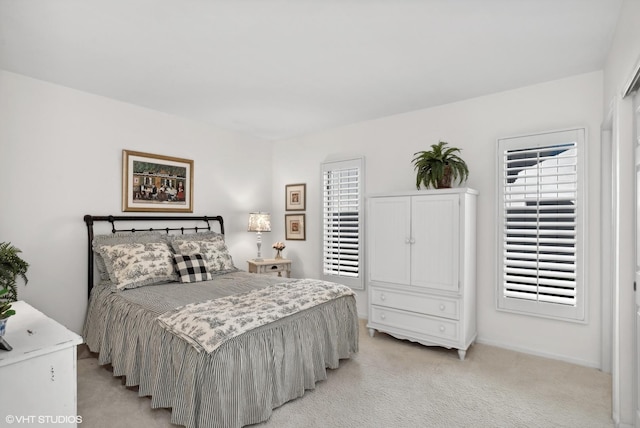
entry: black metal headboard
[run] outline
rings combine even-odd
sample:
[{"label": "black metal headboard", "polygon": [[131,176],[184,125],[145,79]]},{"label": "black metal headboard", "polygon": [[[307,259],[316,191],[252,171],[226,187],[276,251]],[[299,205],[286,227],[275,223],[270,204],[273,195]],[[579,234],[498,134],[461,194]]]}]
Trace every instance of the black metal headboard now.
[{"label": "black metal headboard", "polygon": [[[111,223],[111,233],[124,232],[149,231],[166,231],[166,233],[173,231],[178,231],[184,234],[185,231],[212,231],[211,222],[218,222],[219,226],[219,232],[224,235],[224,222],[222,216],[118,216],[98,216],[86,215],[83,217],[87,227],[88,237],[88,291],[90,295],[94,282],[93,253],[93,249],[92,245],[94,237],[94,233],[93,226],[95,222],[107,222]],[[201,221],[207,224],[202,226],[176,227],[174,223],[170,227],[167,226],[163,227],[123,228],[120,229],[116,227],[116,222],[158,222],[156,221],[172,222],[179,222],[183,221],[192,223]]]}]

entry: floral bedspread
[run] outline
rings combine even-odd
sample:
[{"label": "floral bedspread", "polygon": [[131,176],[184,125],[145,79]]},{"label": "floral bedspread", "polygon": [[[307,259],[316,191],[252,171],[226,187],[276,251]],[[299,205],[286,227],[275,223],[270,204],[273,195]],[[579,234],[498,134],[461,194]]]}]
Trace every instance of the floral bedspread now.
[{"label": "floral bedspread", "polygon": [[228,340],[250,330],[312,307],[340,297],[355,294],[350,288],[343,285],[319,280],[303,279],[295,281],[273,285],[246,293],[238,294],[204,302],[185,305],[162,314],[157,319],[162,327],[190,343],[199,351],[212,352]]}]

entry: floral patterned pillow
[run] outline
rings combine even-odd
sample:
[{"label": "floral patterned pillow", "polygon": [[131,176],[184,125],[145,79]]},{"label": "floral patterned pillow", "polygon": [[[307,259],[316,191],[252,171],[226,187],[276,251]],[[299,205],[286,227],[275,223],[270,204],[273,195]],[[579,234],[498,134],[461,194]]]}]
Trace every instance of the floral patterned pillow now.
[{"label": "floral patterned pillow", "polygon": [[96,235],[92,243],[95,256],[95,267],[101,281],[106,281],[111,279],[105,261],[96,248],[101,245],[110,245],[130,243],[164,242],[166,242],[166,234],[158,231],[138,231],[136,232],[121,232],[106,234]]},{"label": "floral patterned pillow", "polygon": [[164,283],[178,280],[174,269],[173,260],[173,254],[168,244],[164,242],[149,242],[147,243],[127,243],[111,245],[97,245],[96,249],[104,259],[110,278],[116,290],[135,288],[143,286]]},{"label": "floral patterned pillow", "polygon": [[204,240],[187,240],[173,239],[172,245],[175,252],[182,255],[202,254],[206,264],[207,268],[210,273],[221,273],[236,270],[223,238],[221,235]]}]

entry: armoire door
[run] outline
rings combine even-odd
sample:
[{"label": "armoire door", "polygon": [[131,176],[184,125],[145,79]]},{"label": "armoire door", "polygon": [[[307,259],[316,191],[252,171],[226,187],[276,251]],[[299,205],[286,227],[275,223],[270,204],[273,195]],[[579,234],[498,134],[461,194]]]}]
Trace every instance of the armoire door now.
[{"label": "armoire door", "polygon": [[411,285],[416,286],[451,291],[459,291],[460,223],[460,194],[432,194],[423,196],[416,196],[412,198],[411,267]]},{"label": "armoire door", "polygon": [[400,284],[410,284],[410,249],[411,230],[410,226],[411,204],[411,197],[380,197],[370,199],[367,223],[368,233],[367,237],[368,243],[369,277],[370,281]]}]

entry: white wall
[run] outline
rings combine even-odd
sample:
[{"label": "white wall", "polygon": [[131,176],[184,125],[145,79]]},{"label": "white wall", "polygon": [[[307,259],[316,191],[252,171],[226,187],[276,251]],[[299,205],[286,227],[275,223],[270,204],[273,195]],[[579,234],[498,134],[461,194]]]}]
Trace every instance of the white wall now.
[{"label": "white wall", "polygon": [[[477,273],[479,341],[517,350],[558,358],[593,367],[600,366],[599,250],[599,201],[600,197],[599,180],[600,126],[602,119],[602,72],[595,72],[565,79],[362,123],[276,143],[274,150],[273,201],[274,229],[273,240],[283,240],[283,213],[285,183],[307,183],[307,241],[287,241],[286,257],[294,259],[293,276],[320,277],[321,270],[320,163],[326,159],[364,155],[366,160],[366,194],[415,189],[415,177],[411,160],[414,153],[442,140],[462,149],[462,156],[467,162],[471,172],[467,186],[478,189],[478,269]],[[496,140],[501,137],[565,128],[584,125],[588,131],[589,163],[589,199],[588,318],[587,324],[572,323],[500,312],[495,309],[496,283],[495,269],[496,265]],[[358,307],[361,317],[366,317],[366,293],[358,292]]]},{"label": "white wall", "polygon": [[[411,155],[442,139],[460,148],[472,171],[467,185],[480,191],[478,215],[478,321],[480,341],[596,367],[600,365],[599,252],[599,127],[602,120],[602,74],[597,72],[363,123],[272,144],[157,112],[5,72],[0,72],[0,178],[5,184],[5,202],[0,209],[0,241],[10,241],[20,248],[31,265],[28,286],[19,288],[20,297],[76,331],[80,331],[86,306],[85,231],[82,215],[120,213],[121,149],[131,149],[195,159],[195,214],[220,214],[225,216],[229,246],[239,268],[255,252],[255,237],[246,233],[246,214],[252,210],[272,211],[273,232],[264,236],[264,255],[269,254],[271,242],[284,240],[284,185],[291,183],[307,183],[307,241],[287,241],[286,256],[294,260],[294,276],[320,277],[320,161],[362,155],[366,158],[366,194],[415,188]],[[495,311],[495,145],[498,137],[576,126],[587,126],[590,150],[589,215],[589,323],[580,325]],[[358,293],[358,306],[362,317],[366,317],[366,293]]]},{"label": "white wall", "polygon": [[73,330],[80,333],[86,309],[86,231],[82,215],[121,214],[122,149],[126,149],[194,159],[194,214],[224,216],[228,243],[236,265],[246,269],[245,260],[255,255],[255,236],[245,231],[249,211],[271,209],[271,189],[272,143],[224,131],[173,116],[47,83],[0,70],[0,181],[3,185],[0,207],[0,241],[9,241],[22,250],[24,259],[30,263],[28,286],[19,287],[19,297]]},{"label": "white wall", "polygon": [[604,69],[604,86],[603,109],[605,116],[609,111],[611,105],[615,106],[618,114],[616,121],[618,140],[613,143],[619,146],[619,212],[618,223],[620,230],[618,251],[619,257],[618,261],[619,283],[618,293],[619,309],[618,324],[619,330],[617,359],[612,363],[619,368],[619,383],[615,380],[613,385],[619,399],[619,409],[614,408],[614,417],[620,426],[633,426],[635,409],[634,396],[634,385],[633,350],[635,343],[633,335],[634,331],[634,295],[632,287],[634,279],[634,249],[633,234],[634,228],[633,213],[635,172],[634,174],[633,122],[632,103],[630,99],[620,100],[621,93],[640,57],[640,2],[627,0],[623,4],[614,39]]}]

